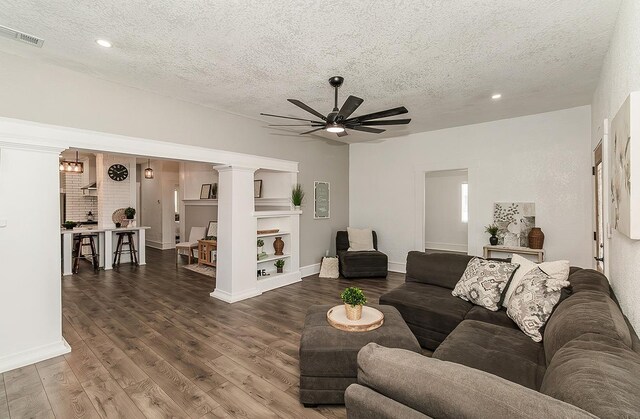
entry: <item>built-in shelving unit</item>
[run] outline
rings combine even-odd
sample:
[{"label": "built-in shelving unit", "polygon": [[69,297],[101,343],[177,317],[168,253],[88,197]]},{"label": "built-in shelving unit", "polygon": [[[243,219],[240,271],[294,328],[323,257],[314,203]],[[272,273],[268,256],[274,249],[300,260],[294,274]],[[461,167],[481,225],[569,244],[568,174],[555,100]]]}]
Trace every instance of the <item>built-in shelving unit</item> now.
[{"label": "built-in shelving unit", "polygon": [[218,200],[216,199],[184,199],[182,201],[185,206],[217,206],[218,204]]},{"label": "built-in shelving unit", "polygon": [[[257,230],[265,230],[280,229],[277,233],[256,234],[256,239],[261,238],[264,242],[264,251],[270,256],[257,262],[257,271],[265,270],[268,276],[257,276],[258,286],[262,292],[301,281],[301,276],[299,264],[299,218],[302,211],[280,210],[274,211],[254,211],[254,217],[256,218]],[[273,244],[278,236],[284,243],[284,255],[275,256]],[[282,273],[277,273],[274,262],[281,258],[286,262]]]}]

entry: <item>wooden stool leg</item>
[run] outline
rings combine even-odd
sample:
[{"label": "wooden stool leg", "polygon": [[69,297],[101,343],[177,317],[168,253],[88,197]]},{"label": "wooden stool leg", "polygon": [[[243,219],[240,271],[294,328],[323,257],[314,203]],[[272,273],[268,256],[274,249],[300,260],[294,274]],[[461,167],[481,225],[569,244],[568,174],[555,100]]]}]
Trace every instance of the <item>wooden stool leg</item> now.
[{"label": "wooden stool leg", "polygon": [[94,270],[96,273],[99,269],[99,265],[98,256],[94,240],[94,237],[90,237],[90,243],[92,255],[92,261]]},{"label": "wooden stool leg", "polygon": [[139,265],[137,256],[137,252],[135,247],[135,243],[133,239],[133,233],[129,233],[128,235],[129,247],[131,262],[135,264],[137,266]]},{"label": "wooden stool leg", "polygon": [[81,244],[81,239],[78,239],[74,241],[73,261],[74,260],[73,268],[72,272],[77,274],[79,271],[79,263]]},{"label": "wooden stool leg", "polygon": [[119,256],[121,251],[122,245],[122,236],[120,235],[118,235],[118,239],[116,247],[116,251],[114,253],[113,266],[119,266]]}]

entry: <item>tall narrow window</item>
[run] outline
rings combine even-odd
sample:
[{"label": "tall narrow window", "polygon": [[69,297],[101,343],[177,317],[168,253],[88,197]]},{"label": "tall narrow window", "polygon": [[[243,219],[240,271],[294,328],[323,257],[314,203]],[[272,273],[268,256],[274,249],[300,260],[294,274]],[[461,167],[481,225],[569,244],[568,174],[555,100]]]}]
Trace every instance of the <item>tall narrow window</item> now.
[{"label": "tall narrow window", "polygon": [[178,190],[174,190],[174,210],[175,214],[177,214],[179,213],[178,196]]},{"label": "tall narrow window", "polygon": [[462,183],[461,186],[461,221],[464,223],[468,223],[468,184],[466,183]]}]

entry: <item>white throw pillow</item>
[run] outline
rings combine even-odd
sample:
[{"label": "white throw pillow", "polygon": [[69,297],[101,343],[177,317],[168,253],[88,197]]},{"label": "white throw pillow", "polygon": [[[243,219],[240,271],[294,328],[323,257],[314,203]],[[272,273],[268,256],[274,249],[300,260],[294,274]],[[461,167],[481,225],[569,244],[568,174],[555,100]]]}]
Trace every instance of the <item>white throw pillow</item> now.
[{"label": "white throw pillow", "polygon": [[358,229],[347,227],[348,236],[349,242],[349,246],[348,251],[371,251],[375,250],[373,244],[373,236],[372,229]]},{"label": "white throw pillow", "polygon": [[545,262],[538,264],[514,253],[510,262],[521,265],[515,273],[504,295],[502,306],[507,308],[511,297],[514,291],[522,282],[523,278],[535,268],[538,267],[551,278],[548,280],[549,286],[554,288],[558,284],[562,284],[566,282],[569,276],[570,268],[570,264],[568,260],[562,260],[549,262]]}]

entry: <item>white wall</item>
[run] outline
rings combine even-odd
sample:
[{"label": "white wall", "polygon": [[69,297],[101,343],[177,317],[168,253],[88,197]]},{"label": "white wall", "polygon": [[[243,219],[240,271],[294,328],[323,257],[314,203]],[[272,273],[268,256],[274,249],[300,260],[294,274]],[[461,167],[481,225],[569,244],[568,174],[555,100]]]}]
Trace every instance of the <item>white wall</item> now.
[{"label": "white wall", "polygon": [[[98,191],[98,221],[101,226],[114,226],[112,218],[113,212],[119,209],[136,206],[136,199],[137,191],[136,178],[137,174],[135,158],[128,156],[122,156],[114,154],[108,154],[98,153],[96,156],[96,179]],[[120,164],[126,167],[128,171],[128,177],[122,181],[114,181],[108,175],[109,168],[115,164]]]},{"label": "white wall", "polygon": [[536,223],[546,234],[545,246],[548,260],[567,258],[574,265],[591,267],[591,181],[590,108],[586,106],[565,110],[417,134],[378,143],[350,145],[350,224],[355,227],[370,226],[378,231],[380,249],[388,254],[392,266],[403,266],[408,251],[422,248],[423,190],[426,171],[468,168],[469,200],[469,254],[480,255],[488,237],[484,232],[484,226],[492,222],[492,203],[505,201],[536,202]]},{"label": "white wall", "polygon": [[466,170],[454,170],[450,171],[443,171],[427,172],[425,182],[425,249],[431,249],[464,252],[468,252],[468,223],[462,221],[462,204],[461,185],[468,182]]},{"label": "white wall", "polygon": [[[265,123],[110,82],[35,60],[0,52],[0,91],[7,100],[0,101],[0,116],[163,141],[167,141],[283,159],[299,162],[299,181],[305,189],[309,198],[303,207],[303,213],[300,219],[301,265],[308,265],[319,262],[327,249],[335,249],[335,232],[348,224],[348,146],[325,143],[321,140],[295,135],[289,135],[267,128]],[[313,220],[313,180],[331,181],[331,220]],[[286,100],[275,96],[273,100]],[[292,104],[292,113],[297,112]]]},{"label": "white wall", "polygon": [[[640,90],[640,3],[636,0],[623,0],[609,51],[603,65],[601,76],[592,103],[592,149],[602,139],[603,122],[606,117],[611,121],[630,92]],[[640,241],[632,240],[614,230],[612,236],[605,248],[605,262],[608,267],[610,281],[623,310],[630,320],[636,330],[640,332],[640,262]],[[608,153],[605,149],[604,160],[606,167]],[[608,195],[608,187],[603,188]],[[605,198],[605,203],[610,201]]]},{"label": "white wall", "polygon": [[[145,179],[141,169],[142,179],[139,180],[141,187],[141,206],[139,210],[141,214],[139,220],[142,225],[150,227],[146,234],[147,245],[159,249],[170,249],[175,247],[175,219],[173,190],[178,183],[178,163],[159,160],[151,160],[150,166],[154,171],[154,179]],[[149,165],[143,164],[145,169]]]}]

